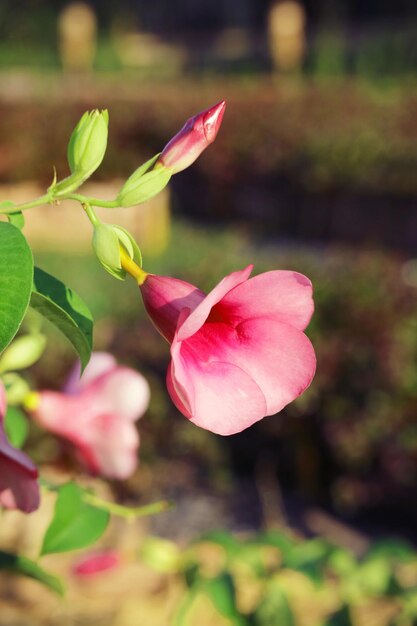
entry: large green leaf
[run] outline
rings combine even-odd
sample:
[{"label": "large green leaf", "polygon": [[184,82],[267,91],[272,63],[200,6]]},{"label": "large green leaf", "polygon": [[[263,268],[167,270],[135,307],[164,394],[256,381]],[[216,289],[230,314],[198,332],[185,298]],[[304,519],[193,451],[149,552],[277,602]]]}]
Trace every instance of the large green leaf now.
[{"label": "large green leaf", "polygon": [[92,347],[92,338],[93,322],[90,310],[81,298],[72,290],[66,286],[60,281],[39,268],[35,268],[33,290],[30,305],[59,329],[68,339],[78,353],[84,370],[90,358]]},{"label": "large green leaf", "polygon": [[0,570],[7,570],[36,580],[55,592],[60,595],[64,595],[64,588],[63,584],[59,578],[45,571],[35,562],[27,558],[11,553],[0,551]]},{"label": "large green leaf", "polygon": [[67,551],[87,547],[99,539],[106,529],[109,521],[109,513],[88,504],[83,499],[84,491],[74,483],[68,483],[60,488],[56,502],[54,516],[45,534],[41,551],[41,555]]},{"label": "large green leaf", "polygon": [[19,229],[7,222],[0,222],[0,353],[5,349],[16,333],[22,321],[28,307],[32,285],[33,273],[33,260],[30,248],[25,238]]}]

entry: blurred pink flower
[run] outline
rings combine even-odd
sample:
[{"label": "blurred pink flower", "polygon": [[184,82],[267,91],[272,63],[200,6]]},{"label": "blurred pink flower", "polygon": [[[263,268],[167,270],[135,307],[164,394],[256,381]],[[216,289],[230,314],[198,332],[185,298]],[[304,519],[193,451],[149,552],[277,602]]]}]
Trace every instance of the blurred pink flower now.
[{"label": "blurred pink flower", "polygon": [[311,282],[304,275],[290,271],[269,271],[248,280],[252,266],[228,275],[207,295],[189,283],[173,278],[148,274],[140,288],[147,311],[159,331],[171,344],[171,361],[167,376],[167,387],[173,401],[179,410],[194,423],[215,433],[227,435],[239,432],[266,416],[276,413],[302,393],[309,385],[315,373],[316,360],[313,347],[303,331],[308,324],[314,309]]},{"label": "blurred pink flower", "polygon": [[26,454],[10,445],[5,434],[3,422],[6,412],[6,394],[3,386],[0,382],[0,506],[10,509],[19,509],[27,513],[30,513],[38,508],[40,501],[39,485],[37,480],[38,476],[38,472],[36,467]]},{"label": "blurred pink flower", "polygon": [[148,407],[150,395],[149,387],[144,377],[132,369],[118,365],[111,354],[95,352],[80,379],[79,363],[73,370],[62,393],[51,391],[42,391],[37,394],[37,401],[32,411],[33,417],[46,429],[72,442],[76,447],[80,459],[92,473],[101,475],[109,478],[124,479],[131,475],[136,468],[138,460],[139,437],[134,422],[142,416]]},{"label": "blurred pink flower", "polygon": [[113,550],[102,550],[104,551],[90,553],[77,560],[71,571],[79,578],[89,578],[106,571],[112,570],[120,566],[121,561],[119,553]]},{"label": "blurred pink flower", "polygon": [[201,112],[187,120],[183,127],[170,141],[163,150],[156,164],[163,165],[174,174],[185,169],[190,166],[211,143],[214,142],[221,125],[226,105],[224,100]]}]

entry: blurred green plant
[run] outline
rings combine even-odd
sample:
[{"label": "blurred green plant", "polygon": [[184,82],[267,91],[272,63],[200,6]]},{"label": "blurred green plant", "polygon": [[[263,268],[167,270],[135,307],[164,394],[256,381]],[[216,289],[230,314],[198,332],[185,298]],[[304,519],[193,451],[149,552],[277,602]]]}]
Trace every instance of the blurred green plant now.
[{"label": "blurred green plant", "polygon": [[[152,568],[167,574],[182,577],[185,591],[172,619],[174,626],[188,626],[198,622],[200,600],[208,599],[224,624],[235,626],[338,626],[354,626],[364,623],[361,616],[373,606],[373,624],[380,626],[414,626],[417,613],[417,554],[411,546],[404,542],[389,539],[376,542],[360,557],[319,537],[301,540],[283,531],[274,530],[245,538],[238,538],[225,531],[207,533],[180,552],[176,544],[154,537],[146,538],[139,557]],[[164,554],[169,555],[170,569],[166,568]]]}]

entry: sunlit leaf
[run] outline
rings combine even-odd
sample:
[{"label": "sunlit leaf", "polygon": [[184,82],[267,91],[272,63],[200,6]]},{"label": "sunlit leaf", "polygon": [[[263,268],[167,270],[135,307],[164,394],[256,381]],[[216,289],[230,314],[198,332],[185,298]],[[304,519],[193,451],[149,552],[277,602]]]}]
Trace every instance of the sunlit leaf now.
[{"label": "sunlit leaf", "polygon": [[84,302],[74,291],[67,287],[60,281],[39,268],[35,268],[33,290],[30,302],[31,306],[48,320],[65,335],[78,353],[84,370],[90,358],[92,347],[93,320],[90,310]]},{"label": "sunlit leaf", "polygon": [[45,534],[41,551],[41,555],[72,550],[87,547],[99,539],[106,529],[109,521],[109,513],[84,502],[83,497],[83,490],[73,483],[66,483],[59,491],[55,507],[54,516]]},{"label": "sunlit leaf", "polygon": [[30,248],[25,238],[19,229],[7,222],[0,222],[0,353],[6,348],[16,333],[22,321],[28,306],[31,292],[33,276],[33,260]]}]

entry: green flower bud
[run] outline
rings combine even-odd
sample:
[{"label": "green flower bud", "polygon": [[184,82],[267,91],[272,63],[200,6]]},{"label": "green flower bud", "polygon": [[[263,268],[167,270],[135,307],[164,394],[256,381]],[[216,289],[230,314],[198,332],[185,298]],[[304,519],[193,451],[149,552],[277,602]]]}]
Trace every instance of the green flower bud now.
[{"label": "green flower bud", "polygon": [[118,194],[117,199],[120,207],[127,207],[134,206],[142,203],[150,199],[166,187],[172,175],[170,171],[161,164],[157,168],[153,169],[154,164],[158,161],[159,153],[137,169],[126,181]]},{"label": "green flower bud", "polygon": [[138,265],[142,266],[142,258],[140,250],[136,242],[130,233],[120,226],[99,223],[94,227],[93,242],[93,249],[99,261],[106,271],[119,280],[124,280],[126,276],[126,272],[122,266],[120,253],[121,245],[130,258]]},{"label": "green flower bud", "polygon": [[81,173],[86,179],[98,168],[102,161],[106,152],[108,132],[108,122],[109,118],[107,110],[100,111],[94,110],[84,114],[74,130],[69,141],[67,154],[71,173]]},{"label": "green flower bud", "polygon": [[101,163],[104,157],[106,151],[108,134],[108,110],[101,111],[93,110],[94,111],[84,113],[74,130],[69,141],[67,153],[68,161],[71,171],[71,175],[57,184],[53,183],[49,189],[54,198],[58,198],[77,189],[84,181],[88,179]]},{"label": "green flower bud", "polygon": [[2,354],[0,360],[0,373],[24,369],[31,366],[39,360],[43,353],[46,346],[46,337],[38,332],[33,334],[23,335],[15,339],[6,349]]}]

